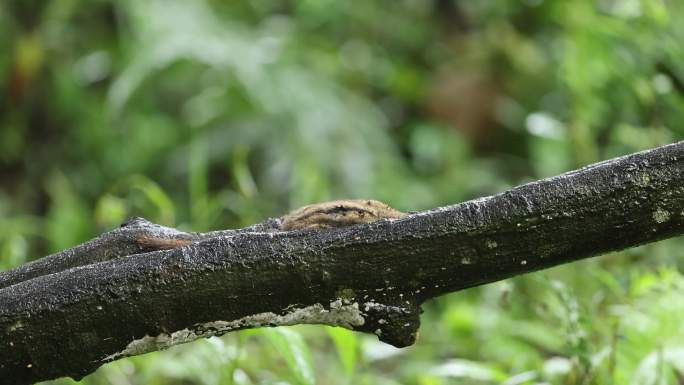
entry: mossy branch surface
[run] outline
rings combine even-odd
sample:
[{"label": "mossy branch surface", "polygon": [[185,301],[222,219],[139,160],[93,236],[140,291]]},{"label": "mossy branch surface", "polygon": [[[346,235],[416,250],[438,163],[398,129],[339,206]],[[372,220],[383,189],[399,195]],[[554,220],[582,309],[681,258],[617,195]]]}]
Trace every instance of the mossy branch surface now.
[{"label": "mossy branch surface", "polygon": [[[381,340],[399,347],[413,344],[419,325],[420,306],[425,300],[451,292],[572,261],[683,234],[684,230],[684,141],[670,145],[600,163],[552,178],[530,183],[494,196],[408,215],[404,218],[325,230],[281,231],[279,219],[271,219],[248,228],[207,233],[185,233],[137,219],[84,244],[0,274],[0,383],[23,384],[64,376],[82,378],[106,362],[244,328],[310,323],[342,326],[357,331],[375,333]],[[168,250],[147,252],[136,240],[142,235],[194,241],[189,245]]]}]

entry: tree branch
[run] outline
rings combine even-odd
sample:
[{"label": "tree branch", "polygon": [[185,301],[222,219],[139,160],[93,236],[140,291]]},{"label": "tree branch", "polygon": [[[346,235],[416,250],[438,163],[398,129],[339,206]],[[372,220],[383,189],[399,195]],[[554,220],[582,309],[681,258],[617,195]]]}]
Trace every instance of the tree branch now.
[{"label": "tree branch", "polygon": [[[183,233],[138,220],[77,247],[0,275],[0,377],[16,385],[68,375],[79,379],[106,362],[244,328],[311,323],[342,326],[357,331],[375,333],[383,341],[400,347],[413,344],[419,324],[420,304],[439,295],[572,261],[682,234],[684,230],[684,142],[678,143],[604,162],[569,173],[517,187],[498,195],[409,215],[404,218],[329,230],[280,231],[277,218],[246,229],[203,234]],[[152,233],[170,238],[192,239],[193,243],[178,249],[147,252],[134,240],[138,235]]]},{"label": "tree branch", "polygon": [[158,249],[151,245],[146,245],[139,241],[143,239],[155,239],[182,242],[191,241],[196,242],[207,239],[232,236],[240,233],[277,231],[279,222],[275,219],[269,219],[261,223],[241,229],[215,231],[204,233],[189,233],[152,223],[142,218],[132,218],[122,224],[120,228],[105,233],[94,239],[72,248],[39,259],[25,264],[9,271],[0,272],[0,289],[40,276],[60,272],[75,267],[87,265],[151,251]]}]

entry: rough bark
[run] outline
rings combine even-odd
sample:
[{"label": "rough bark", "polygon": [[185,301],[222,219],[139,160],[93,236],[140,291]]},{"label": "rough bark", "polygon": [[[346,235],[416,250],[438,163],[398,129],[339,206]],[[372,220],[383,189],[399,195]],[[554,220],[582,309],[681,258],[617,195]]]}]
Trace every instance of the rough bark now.
[{"label": "rough bark", "polygon": [[[420,304],[439,295],[576,260],[682,234],[684,230],[684,142],[678,143],[604,162],[548,179],[530,183],[491,197],[412,214],[404,218],[329,230],[279,231],[279,219],[271,219],[249,228],[201,234],[183,233],[138,219],[80,246],[0,275],[0,378],[5,383],[22,384],[63,376],[80,378],[109,361],[243,328],[309,323],[336,325],[376,334],[381,340],[399,347],[413,344],[419,324]],[[141,233],[197,241],[185,247],[147,253],[132,240]]]}]

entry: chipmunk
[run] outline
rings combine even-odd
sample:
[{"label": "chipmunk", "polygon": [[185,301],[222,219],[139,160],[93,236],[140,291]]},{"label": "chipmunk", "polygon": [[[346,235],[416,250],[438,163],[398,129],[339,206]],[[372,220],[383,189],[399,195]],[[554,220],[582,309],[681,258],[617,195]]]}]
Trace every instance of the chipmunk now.
[{"label": "chipmunk", "polygon": [[397,219],[405,217],[407,214],[397,210],[382,202],[375,200],[338,200],[305,206],[295,210],[281,218],[281,222],[280,229],[286,231],[304,229],[322,229],[349,226],[358,224],[374,222],[383,219]]},{"label": "chipmunk", "polygon": [[[308,229],[326,229],[373,222],[383,219],[399,219],[405,217],[407,214],[397,210],[382,202],[375,200],[337,200],[304,206],[293,211],[280,218],[279,229],[285,231]],[[167,250],[188,245],[197,240],[189,238],[166,239],[149,236],[142,236],[135,241],[146,250]]]}]

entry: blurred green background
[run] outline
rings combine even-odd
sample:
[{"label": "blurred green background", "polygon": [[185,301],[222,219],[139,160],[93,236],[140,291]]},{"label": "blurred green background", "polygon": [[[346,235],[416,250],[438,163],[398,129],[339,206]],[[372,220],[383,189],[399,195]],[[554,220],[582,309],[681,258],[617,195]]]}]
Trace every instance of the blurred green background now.
[{"label": "blurred green background", "polygon": [[[403,210],[421,210],[499,192],[515,185],[566,171],[596,161],[676,141],[684,137],[684,8],[682,0],[530,0],[266,1],[5,0],[0,3],[0,270],[84,242],[134,215],[191,231],[243,227],[308,203],[340,198],[376,198]],[[419,384],[684,384],[684,284],[681,239],[674,239],[449,295],[426,304],[418,344],[400,351],[367,336],[320,326],[250,330],[108,364],[80,382],[87,385],[170,384]],[[64,378],[50,384],[71,384]]]}]

